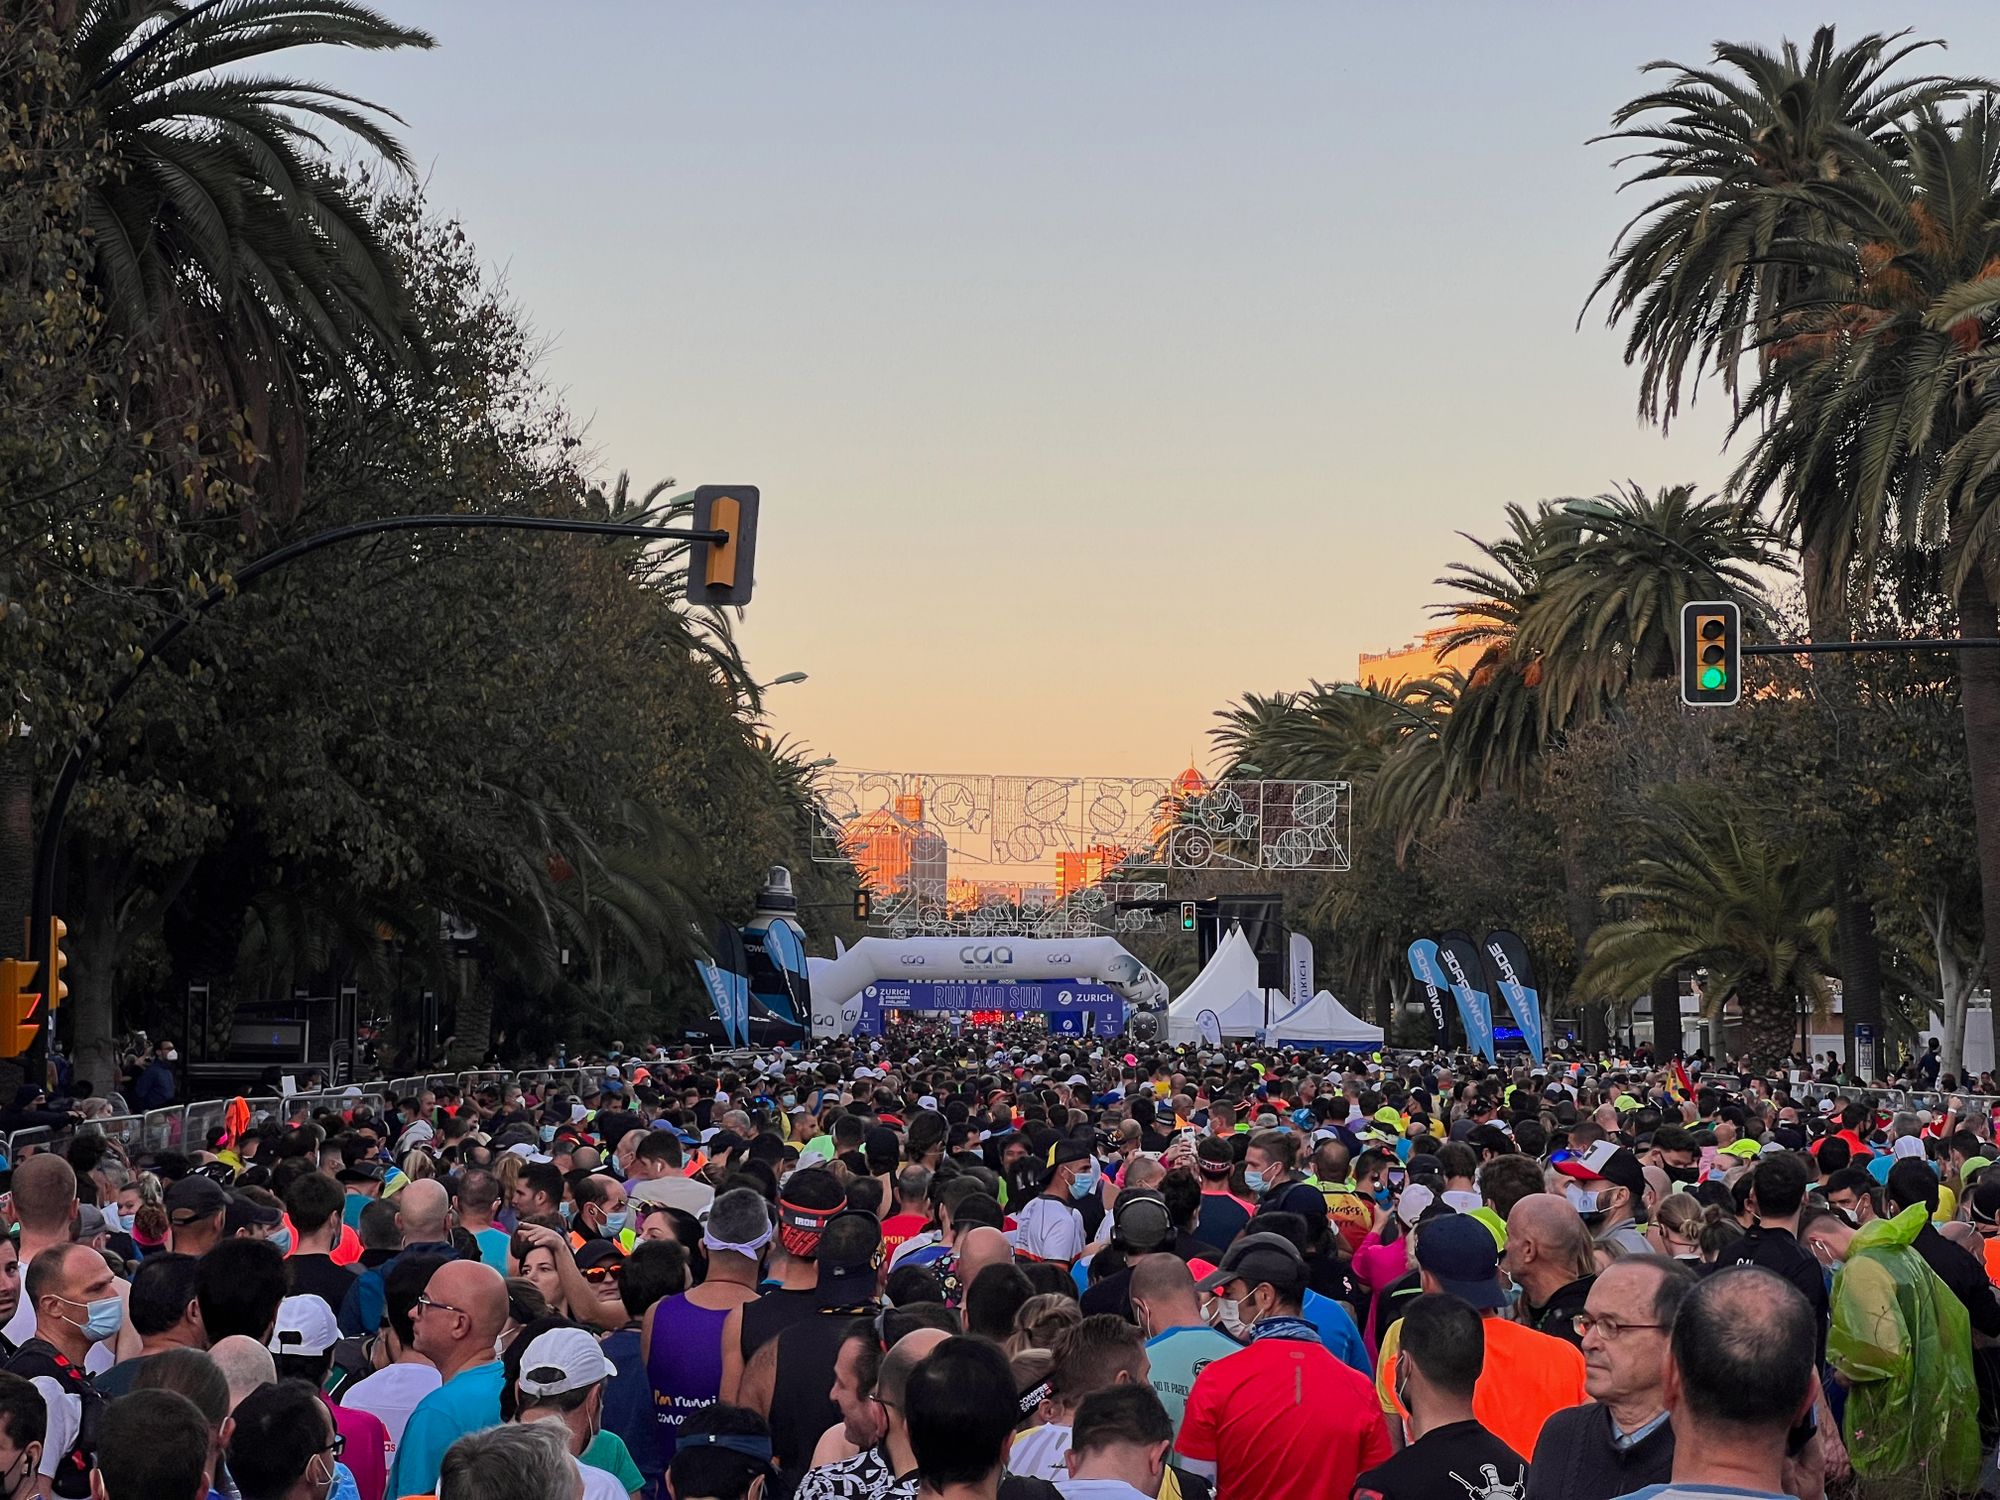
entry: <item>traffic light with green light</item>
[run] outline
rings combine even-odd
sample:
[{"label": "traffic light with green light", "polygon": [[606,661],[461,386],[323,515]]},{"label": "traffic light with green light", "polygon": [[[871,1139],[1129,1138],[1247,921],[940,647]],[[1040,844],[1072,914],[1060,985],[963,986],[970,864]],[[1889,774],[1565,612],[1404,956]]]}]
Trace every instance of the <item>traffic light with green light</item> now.
[{"label": "traffic light with green light", "polygon": [[1180,908],[1181,929],[1185,932],[1194,932],[1197,927],[1197,904],[1193,901],[1183,901]]},{"label": "traffic light with green light", "polygon": [[1689,706],[1727,706],[1737,704],[1741,695],[1741,637],[1740,610],[1732,601],[1692,601],[1683,606],[1680,635],[1681,696]]}]

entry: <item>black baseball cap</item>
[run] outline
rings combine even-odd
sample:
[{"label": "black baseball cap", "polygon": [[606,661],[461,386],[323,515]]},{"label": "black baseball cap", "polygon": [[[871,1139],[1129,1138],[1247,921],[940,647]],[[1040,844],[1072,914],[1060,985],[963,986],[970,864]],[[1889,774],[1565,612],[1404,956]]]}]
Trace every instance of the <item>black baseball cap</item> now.
[{"label": "black baseball cap", "polygon": [[164,1194],[164,1204],[171,1223],[185,1225],[229,1209],[232,1195],[211,1179],[200,1175],[191,1175],[174,1182]]},{"label": "black baseball cap", "polygon": [[1225,1254],[1221,1266],[1196,1283],[1199,1290],[1211,1290],[1236,1279],[1251,1285],[1270,1284],[1289,1294],[1295,1294],[1306,1286],[1307,1268],[1300,1253],[1290,1240],[1276,1234],[1260,1233],[1241,1236],[1234,1241]]}]

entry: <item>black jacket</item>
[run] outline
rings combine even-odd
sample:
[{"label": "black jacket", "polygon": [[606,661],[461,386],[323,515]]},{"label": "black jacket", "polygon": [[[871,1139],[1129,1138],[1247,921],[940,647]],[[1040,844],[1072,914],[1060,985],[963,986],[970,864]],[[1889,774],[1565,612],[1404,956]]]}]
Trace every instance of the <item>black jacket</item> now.
[{"label": "black jacket", "polygon": [[1675,1447],[1671,1422],[1662,1422],[1631,1448],[1621,1452],[1614,1442],[1610,1411],[1599,1403],[1592,1402],[1553,1413],[1543,1425],[1530,1463],[1525,1500],[1609,1500],[1670,1481]]}]

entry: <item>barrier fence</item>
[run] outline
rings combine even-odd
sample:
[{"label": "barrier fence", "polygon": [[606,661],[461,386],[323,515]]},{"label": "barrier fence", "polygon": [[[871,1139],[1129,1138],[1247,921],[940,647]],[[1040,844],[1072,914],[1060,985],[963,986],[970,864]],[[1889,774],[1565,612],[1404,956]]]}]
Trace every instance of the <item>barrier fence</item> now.
[{"label": "barrier fence", "polygon": [[[602,1069],[571,1068],[445,1072],[369,1081],[339,1087],[280,1096],[242,1096],[254,1121],[273,1116],[282,1120],[323,1109],[343,1109],[357,1102],[413,1097],[424,1088],[454,1087],[466,1095],[488,1087],[503,1090],[513,1083],[540,1097],[552,1092],[579,1093],[587,1077],[602,1078]],[[95,1117],[68,1128],[37,1126],[14,1131],[3,1138],[7,1166],[24,1155],[64,1147],[77,1135],[97,1134],[120,1143],[129,1155],[166,1151],[207,1150],[210,1133],[224,1126],[234,1097],[199,1100],[138,1114]]]}]

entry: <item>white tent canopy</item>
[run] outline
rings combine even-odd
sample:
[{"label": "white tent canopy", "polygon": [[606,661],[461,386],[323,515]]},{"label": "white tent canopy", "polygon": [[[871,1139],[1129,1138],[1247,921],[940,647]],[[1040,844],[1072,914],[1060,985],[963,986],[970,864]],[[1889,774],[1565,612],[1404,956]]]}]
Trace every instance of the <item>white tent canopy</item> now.
[{"label": "white tent canopy", "polygon": [[1321,989],[1308,1002],[1272,1020],[1268,1041],[1281,1045],[1347,1046],[1373,1048],[1381,1046],[1385,1037],[1382,1028],[1357,1018],[1345,1009],[1327,990]]},{"label": "white tent canopy", "polygon": [[1203,1014],[1213,1014],[1211,1026],[1216,1037],[1253,1038],[1266,1024],[1268,1017],[1284,1009],[1282,996],[1271,1006],[1260,988],[1258,957],[1239,927],[1233,927],[1198,976],[1168,1008],[1167,1036],[1170,1042],[1198,1042],[1204,1037]]}]

